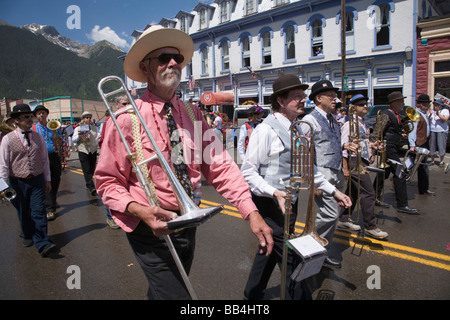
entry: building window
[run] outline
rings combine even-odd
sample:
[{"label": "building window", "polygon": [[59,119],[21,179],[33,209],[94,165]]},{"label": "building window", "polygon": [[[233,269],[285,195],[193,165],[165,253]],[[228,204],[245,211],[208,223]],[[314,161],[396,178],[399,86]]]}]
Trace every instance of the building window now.
[{"label": "building window", "polygon": [[311,25],[312,27],[312,32],[311,30],[312,37],[311,41],[312,51],[312,55],[315,56],[323,55],[323,32],[322,21],[319,19],[313,21]]},{"label": "building window", "polygon": [[250,44],[249,37],[245,36],[242,39],[242,67],[249,67],[250,65]]},{"label": "building window", "polygon": [[201,62],[202,62],[201,67],[202,65],[202,75],[207,75],[208,73],[208,49],[206,45],[202,45],[200,48]]},{"label": "building window", "polygon": [[257,12],[256,0],[246,0],[245,3],[245,11],[246,15],[249,15]]},{"label": "building window", "polygon": [[351,12],[346,12],[345,24],[345,32],[346,50],[347,52],[356,50],[355,49],[354,36],[354,20],[353,13]]},{"label": "building window", "polygon": [[221,13],[220,19],[221,23],[228,22],[230,19],[230,2],[228,1],[222,1],[220,5],[220,15]]},{"label": "building window", "polygon": [[269,31],[265,31],[262,36],[262,60],[263,64],[270,64],[272,63],[271,50],[271,32]]},{"label": "building window", "polygon": [[284,29],[285,41],[284,46],[285,44],[285,60],[295,59],[295,31],[293,26],[289,25]]},{"label": "building window", "polygon": [[185,70],[186,74],[186,78],[188,78],[192,77],[193,74],[192,69],[193,71],[192,66],[192,61],[190,61],[186,66]]},{"label": "building window", "polygon": [[376,33],[376,46],[385,46],[390,44],[390,9],[388,5],[384,3],[378,6],[379,10],[377,10],[375,31]]},{"label": "building window", "polygon": [[204,8],[202,9],[201,9],[199,14],[200,16],[200,30],[207,28],[207,18],[206,9]]},{"label": "building window", "polygon": [[227,40],[223,40],[220,44],[221,49],[222,67],[222,71],[229,71],[230,67],[229,60],[229,45]]},{"label": "building window", "polygon": [[289,3],[289,0],[275,0],[275,6],[283,5],[284,4]]},{"label": "building window", "polygon": [[186,27],[186,17],[183,16],[180,21],[180,30],[184,31],[182,32],[187,32]]}]

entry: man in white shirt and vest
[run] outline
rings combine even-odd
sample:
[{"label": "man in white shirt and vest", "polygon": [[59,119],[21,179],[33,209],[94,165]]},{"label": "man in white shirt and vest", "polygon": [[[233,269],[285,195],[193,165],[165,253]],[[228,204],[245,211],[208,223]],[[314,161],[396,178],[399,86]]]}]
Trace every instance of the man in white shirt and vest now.
[{"label": "man in white shirt and vest", "polygon": [[[333,115],[336,107],[337,92],[339,89],[334,87],[330,81],[326,80],[320,80],[312,86],[312,90],[309,99],[314,101],[316,106],[314,110],[303,118],[303,120],[310,122],[314,129],[315,163],[318,169],[326,178],[330,183],[334,185],[342,192],[344,188],[344,177],[342,169],[342,148],[349,148],[351,144],[345,144],[341,147],[341,140],[340,127]],[[333,242],[333,237],[339,214],[338,204],[333,196],[321,193],[315,196],[316,204],[319,209],[316,218],[316,225],[318,234],[328,240],[327,248],[329,251]],[[325,260],[324,264],[333,267],[341,267],[341,262],[329,256]],[[310,127],[302,125],[303,134],[309,135]]]},{"label": "man in white shirt and vest", "polygon": [[44,139],[41,135],[31,130],[33,123],[33,115],[29,106],[25,104],[19,104],[14,107],[10,117],[14,118],[16,129],[5,136],[1,143],[0,150],[0,176],[16,191],[17,195],[11,202],[17,210],[22,232],[20,236],[23,238],[23,246],[28,247],[34,244],[42,257],[46,257],[57,251],[57,247],[50,239],[47,233],[47,221],[45,203],[45,194],[51,191],[49,160],[47,150]]},{"label": "man in white shirt and vest", "polygon": [[[306,98],[304,91],[309,85],[302,84],[297,76],[293,74],[287,74],[278,78],[273,85],[273,94],[271,98],[273,113],[257,126],[251,135],[247,150],[241,170],[250,187],[252,198],[259,210],[262,217],[273,231],[274,248],[269,256],[257,253],[245,288],[244,295],[246,299],[262,299],[269,279],[276,264],[281,265],[283,247],[285,200],[287,195],[285,185],[289,181],[291,160],[291,142],[290,129],[291,125],[304,111],[304,105]],[[296,266],[295,258],[290,253],[287,266],[286,299],[311,299],[311,293],[305,281],[295,282],[289,277]],[[330,183],[314,168],[314,183],[316,188],[335,198],[342,206],[347,207],[351,206],[350,198],[338,190]],[[293,233],[297,214],[297,193],[293,193],[292,208],[290,215],[290,233]]]}]

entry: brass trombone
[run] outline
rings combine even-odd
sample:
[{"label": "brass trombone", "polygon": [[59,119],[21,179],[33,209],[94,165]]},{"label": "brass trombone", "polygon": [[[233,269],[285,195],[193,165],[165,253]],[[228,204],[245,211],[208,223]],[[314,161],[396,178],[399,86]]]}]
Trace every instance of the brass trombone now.
[{"label": "brass trombone", "polygon": [[[291,197],[295,192],[303,190],[309,190],[309,194],[304,232],[300,236],[310,235],[324,247],[328,244],[328,241],[317,233],[315,222],[316,215],[314,211],[314,129],[310,123],[302,120],[298,120],[293,123],[290,128],[291,138],[291,156],[290,177],[288,185],[286,185],[286,198],[285,205],[283,247],[282,255],[281,278],[281,284],[280,299],[285,300],[288,252],[287,241],[295,237],[290,231],[290,215]],[[301,123],[307,124],[310,128],[310,137],[298,134],[298,128]]]},{"label": "brass trombone", "polygon": [[[143,167],[146,167],[147,163],[153,160],[158,159],[161,166],[165,172],[173,189],[179,205],[181,216],[168,222],[168,228],[172,230],[178,229],[180,223],[189,219],[197,221],[189,226],[199,225],[198,219],[208,219],[222,210],[222,206],[203,208],[199,208],[189,197],[181,184],[177,179],[175,174],[159,148],[127,88],[122,79],[116,76],[109,76],[100,80],[98,86],[98,90],[105,104],[108,109],[113,122],[128,154],[128,158],[132,165],[139,181],[146,194],[148,202],[151,206],[155,206],[160,202],[152,189],[150,180],[144,172]],[[155,156],[138,162],[136,154],[132,152],[128,143],[117,121],[117,116],[128,112],[136,115],[150,142],[154,150]],[[163,236],[185,284],[193,300],[198,300],[195,292],[170,237],[168,235]],[[121,108],[114,113],[106,98],[122,92],[126,94],[130,103],[127,107]],[[106,83],[111,81],[120,82],[121,87],[106,94],[101,87]]]}]

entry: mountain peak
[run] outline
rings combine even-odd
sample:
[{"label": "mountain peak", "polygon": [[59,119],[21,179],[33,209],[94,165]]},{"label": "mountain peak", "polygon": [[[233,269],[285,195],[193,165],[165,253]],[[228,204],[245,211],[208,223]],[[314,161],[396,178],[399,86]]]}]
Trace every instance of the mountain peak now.
[{"label": "mountain peak", "polygon": [[37,35],[42,36],[49,41],[69,51],[71,51],[81,57],[90,58],[92,50],[98,51],[98,47],[102,47],[107,46],[113,49],[118,51],[123,52],[123,50],[111,43],[105,40],[100,41],[91,46],[87,44],[81,44],[68,38],[63,36],[59,33],[55,27],[47,25],[41,25],[34,23],[26,25],[20,27],[27,30],[28,30]]}]

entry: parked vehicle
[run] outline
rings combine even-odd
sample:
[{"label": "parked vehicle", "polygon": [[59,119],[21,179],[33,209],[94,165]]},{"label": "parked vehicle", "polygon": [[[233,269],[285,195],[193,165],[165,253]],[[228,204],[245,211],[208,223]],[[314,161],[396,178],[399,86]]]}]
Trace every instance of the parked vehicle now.
[{"label": "parked vehicle", "polygon": [[[234,146],[237,147],[237,141],[239,137],[239,132],[241,127],[244,123],[248,121],[248,117],[247,110],[251,107],[253,106],[249,105],[238,105],[240,106],[235,106],[233,114],[233,120],[230,135],[227,135],[227,141],[232,140],[230,141],[234,141]],[[267,117],[272,111],[270,105],[262,105],[259,107],[262,107],[264,111],[263,119]]]}]

